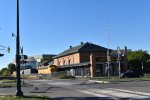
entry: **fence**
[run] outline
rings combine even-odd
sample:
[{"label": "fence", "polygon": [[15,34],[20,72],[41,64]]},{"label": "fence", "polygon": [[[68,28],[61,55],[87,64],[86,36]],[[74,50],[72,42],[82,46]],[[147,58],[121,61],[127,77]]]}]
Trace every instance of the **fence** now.
[{"label": "fence", "polygon": [[[72,74],[66,71],[61,71],[59,72],[54,72],[50,74],[42,74],[42,78],[47,79],[56,78],[60,78],[64,76],[70,75]],[[38,74],[37,77],[38,78],[41,76]]]}]

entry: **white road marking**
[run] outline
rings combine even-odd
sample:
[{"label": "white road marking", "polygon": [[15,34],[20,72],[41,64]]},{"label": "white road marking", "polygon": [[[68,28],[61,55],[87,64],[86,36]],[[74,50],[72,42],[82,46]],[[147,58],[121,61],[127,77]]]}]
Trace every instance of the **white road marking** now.
[{"label": "white road marking", "polygon": [[77,91],[88,94],[93,95],[99,97],[107,98],[114,99],[110,96],[106,95],[97,93],[93,93],[92,91],[78,90]]},{"label": "white road marking", "polygon": [[148,99],[146,100],[150,99],[150,96],[146,96],[141,94],[135,94],[134,91],[128,91],[128,94],[127,92],[119,91],[114,90],[116,89],[109,88],[107,89],[93,89],[79,90],[78,91],[89,94],[97,96],[101,96],[99,97],[104,96],[110,97],[113,96],[111,97],[124,98],[139,99],[143,99],[141,100]]},{"label": "white road marking", "polygon": [[150,96],[150,93],[141,92],[128,90],[120,89],[113,88],[109,88],[107,89],[114,90],[120,92],[130,93],[135,94],[147,96]]},{"label": "white road marking", "polygon": [[47,84],[58,86],[67,86],[72,85],[77,83],[65,82],[47,82]]},{"label": "white road marking", "polygon": [[[77,91],[88,94],[100,97],[105,97],[112,98],[110,97],[125,98],[131,98],[131,100],[134,99],[138,99],[145,100],[143,99],[150,100],[150,93],[147,93],[135,91],[120,89],[114,88],[98,89],[90,89],[86,88],[82,88],[77,90],[75,91]],[[48,84],[58,86],[66,86],[66,87],[70,85],[77,84],[79,83],[65,82],[56,82],[52,81],[50,82],[45,82]]]}]

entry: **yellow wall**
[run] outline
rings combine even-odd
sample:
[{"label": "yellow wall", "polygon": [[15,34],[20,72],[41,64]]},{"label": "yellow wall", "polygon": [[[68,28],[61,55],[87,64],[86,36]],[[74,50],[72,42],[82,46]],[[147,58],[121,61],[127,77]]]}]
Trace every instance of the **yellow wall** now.
[{"label": "yellow wall", "polygon": [[57,70],[57,66],[53,65],[49,66],[48,68],[44,68],[38,69],[38,74],[41,74],[39,73],[44,74],[51,74],[51,73],[56,71]]},{"label": "yellow wall", "polygon": [[44,74],[50,74],[51,73],[50,69],[52,68],[48,68],[44,69],[38,69],[38,74],[41,74],[39,73]]},{"label": "yellow wall", "polygon": [[16,71],[14,71],[12,75],[12,76],[16,77]]}]

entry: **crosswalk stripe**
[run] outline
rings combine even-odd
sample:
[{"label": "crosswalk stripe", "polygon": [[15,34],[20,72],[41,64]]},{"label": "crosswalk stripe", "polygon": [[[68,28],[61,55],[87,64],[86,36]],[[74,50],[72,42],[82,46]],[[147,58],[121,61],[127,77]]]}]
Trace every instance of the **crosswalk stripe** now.
[{"label": "crosswalk stripe", "polygon": [[135,94],[147,96],[150,96],[150,93],[141,92],[128,90],[121,89],[111,88],[106,88],[108,89],[117,91],[122,92],[130,93]]},{"label": "crosswalk stripe", "polygon": [[139,99],[148,99],[149,98],[150,100],[150,96],[144,96],[146,95],[142,96],[144,95],[133,94],[133,92],[131,93],[122,92],[109,89],[88,89],[84,90],[80,90],[80,92],[88,93],[92,95],[96,95],[94,96],[98,95],[97,96],[101,95],[99,96],[103,95],[107,96],[111,96],[119,98],[126,98]]},{"label": "crosswalk stripe", "polygon": [[94,93],[91,91],[79,90],[77,90],[77,91],[88,94],[93,95],[99,97],[106,98],[106,97],[112,100],[113,98],[112,97],[107,95]]}]

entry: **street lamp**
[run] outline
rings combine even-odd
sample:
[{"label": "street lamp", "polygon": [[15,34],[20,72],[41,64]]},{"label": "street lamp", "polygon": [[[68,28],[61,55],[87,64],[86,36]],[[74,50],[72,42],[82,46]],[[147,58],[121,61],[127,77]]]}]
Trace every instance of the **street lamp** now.
[{"label": "street lamp", "polygon": [[16,69],[17,81],[17,85],[16,96],[23,96],[23,91],[22,93],[21,87],[20,74],[20,43],[19,30],[19,0],[17,0],[17,28],[16,41],[16,67],[17,71]]},{"label": "street lamp", "polygon": [[120,51],[120,47],[118,45],[117,49],[118,57],[118,66],[119,78],[121,78],[121,74],[120,61],[120,56],[121,52]]}]

